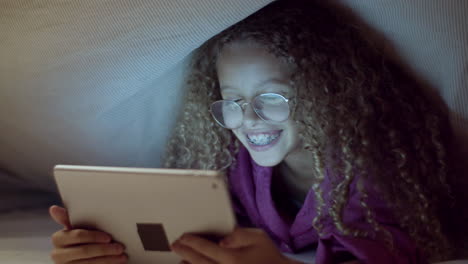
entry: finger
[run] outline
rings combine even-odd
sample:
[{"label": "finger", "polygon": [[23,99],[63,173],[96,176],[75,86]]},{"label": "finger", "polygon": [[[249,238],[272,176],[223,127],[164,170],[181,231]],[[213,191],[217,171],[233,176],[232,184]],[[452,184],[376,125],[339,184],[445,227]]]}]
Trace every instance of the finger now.
[{"label": "finger", "polygon": [[124,246],[118,243],[114,243],[110,244],[91,244],[72,247],[55,249],[52,251],[51,258],[57,263],[67,263],[73,261],[95,258],[109,256],[116,256],[120,255],[124,253]]},{"label": "finger", "polygon": [[226,248],[238,248],[251,246],[257,243],[265,238],[266,234],[262,229],[254,228],[242,228],[236,227],[234,231],[230,234],[220,241],[220,246]]},{"label": "finger", "polygon": [[229,249],[222,248],[217,244],[201,237],[194,235],[188,234],[184,234],[178,241],[182,244],[191,248],[201,254],[215,261],[220,263],[224,263],[233,256]]},{"label": "finger", "polygon": [[213,260],[190,247],[183,244],[179,242],[176,242],[171,245],[172,250],[177,254],[183,258],[185,262],[200,264],[215,264],[217,263]]},{"label": "finger", "polygon": [[72,230],[62,230],[57,232],[52,235],[52,242],[54,246],[59,248],[62,247],[66,247],[83,244],[109,243],[113,239],[110,235],[104,232],[100,231],[89,230],[81,229],[74,229]]},{"label": "finger", "polygon": [[49,213],[53,220],[59,224],[65,227],[65,229],[72,229],[71,223],[70,223],[67,211],[65,208],[58,206],[54,205],[49,208]]},{"label": "finger", "polygon": [[100,257],[88,259],[72,261],[67,264],[120,264],[127,263],[128,259],[128,256],[124,254],[120,254],[122,255],[114,256],[110,256]]}]

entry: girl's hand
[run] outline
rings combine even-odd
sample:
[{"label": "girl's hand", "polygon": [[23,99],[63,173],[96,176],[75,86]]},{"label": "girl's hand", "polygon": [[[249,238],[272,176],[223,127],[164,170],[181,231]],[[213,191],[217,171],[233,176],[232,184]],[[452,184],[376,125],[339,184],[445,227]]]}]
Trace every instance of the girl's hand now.
[{"label": "girl's hand", "polygon": [[112,239],[110,235],[104,232],[81,229],[72,229],[66,209],[58,206],[50,206],[49,212],[54,221],[64,226],[64,229],[56,232],[52,235],[52,241],[54,248],[51,253],[51,257],[55,264],[61,264],[69,263],[78,264],[109,264],[126,263],[128,259],[124,253],[124,246],[117,243],[111,243]]},{"label": "girl's hand", "polygon": [[255,264],[261,263],[278,264],[285,264],[298,263],[288,258],[281,253],[273,242],[263,230],[250,228],[236,228],[231,234],[227,236],[218,244],[194,235],[185,234],[178,240],[171,245],[173,251],[182,257],[186,261],[192,264]]}]

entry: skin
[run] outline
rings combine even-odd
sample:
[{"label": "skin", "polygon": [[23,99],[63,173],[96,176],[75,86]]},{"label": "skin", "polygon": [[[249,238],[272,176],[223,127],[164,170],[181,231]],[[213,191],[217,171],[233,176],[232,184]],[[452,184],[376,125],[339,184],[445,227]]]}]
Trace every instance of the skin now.
[{"label": "skin", "polygon": [[[292,95],[292,90],[288,83],[291,72],[290,67],[272,55],[266,52],[265,49],[254,43],[235,43],[223,49],[217,61],[217,73],[221,90],[222,99],[242,99],[242,102],[251,102],[256,95],[263,93],[271,92],[278,93],[289,99]],[[298,132],[293,120],[289,119],[287,121],[279,123],[269,123],[262,120],[249,105],[244,109],[244,116],[242,126],[232,131],[239,140],[247,149],[256,163],[262,166],[274,166],[283,161],[288,154],[299,150]],[[249,145],[246,134],[252,133],[278,131],[282,131],[279,142],[274,146],[266,151],[256,151]]]},{"label": "skin", "polygon": [[[249,152],[254,161],[261,166],[278,166],[284,181],[290,188],[296,199],[301,200],[306,196],[314,179],[310,172],[315,171],[310,161],[313,159],[311,154],[302,148],[295,123],[291,118],[284,122],[278,123],[268,123],[259,118],[251,107],[247,106],[244,112],[243,126],[232,131]],[[267,92],[279,93],[287,98],[292,98],[293,92],[288,83],[294,67],[271,54],[263,47],[253,42],[236,42],[223,49],[217,61],[217,73],[223,99],[243,99],[243,102],[250,102],[256,95]],[[248,143],[246,134],[250,132],[267,132],[282,130],[279,142],[274,146],[266,151],[255,151]]]},{"label": "skin", "polygon": [[[259,165],[270,167],[279,165],[283,180],[291,189],[290,193],[294,195],[296,199],[303,201],[309,190],[314,179],[310,172],[315,170],[311,163],[312,155],[301,147],[302,145],[299,139],[297,127],[292,119],[279,123],[268,123],[261,119],[249,105],[244,109],[244,116],[242,126],[232,131],[241,143],[246,147],[254,161]],[[293,91],[288,83],[294,67],[271,54],[263,47],[254,42],[235,42],[224,48],[218,58],[216,67],[222,99],[242,99],[241,103],[246,102],[251,102],[256,95],[269,92],[279,93],[287,98],[293,98]],[[282,131],[278,143],[266,151],[257,151],[248,144],[247,133],[278,131]]]},{"label": "skin", "polygon": [[[267,262],[260,263],[290,264],[300,264],[300,263],[286,258],[279,252],[274,244],[265,232],[261,229],[245,228],[236,228],[231,234],[227,236],[218,244],[212,242],[197,236],[185,234],[179,239],[171,245],[172,250],[191,264],[201,263],[259,263],[255,261],[263,260]],[[116,243],[110,243],[112,239],[110,235],[104,232],[81,229],[72,229],[67,211],[65,208],[54,205],[50,207],[49,212],[52,218],[59,224],[63,225],[64,229],[58,231],[52,235],[52,240],[54,248],[50,256],[55,263],[90,264],[110,264],[127,263],[128,259],[124,252],[124,245]]]},{"label": "skin", "polygon": [[72,229],[67,210],[61,207],[55,205],[50,207],[49,212],[53,220],[65,228],[56,232],[52,236],[52,243],[54,247],[51,253],[51,259],[57,264],[63,264],[67,263],[74,264],[114,264],[127,263],[127,257],[124,253],[125,247],[121,244],[113,242],[111,236],[105,232],[80,229]]},{"label": "skin", "polygon": [[193,235],[185,234],[171,246],[173,250],[189,263],[196,264],[211,264],[220,263],[224,264],[247,263],[260,263],[287,264],[300,263],[284,257],[277,249],[276,246],[262,229],[236,228],[233,232],[217,244]]},{"label": "skin", "polygon": [[[217,62],[217,73],[223,99],[237,99],[242,98],[244,102],[250,102],[257,94],[271,92],[279,93],[288,98],[292,91],[288,84],[288,79],[291,73],[291,67],[268,52],[261,46],[251,42],[233,43],[222,50]],[[256,115],[252,108],[248,106],[245,110],[242,126],[232,131],[249,152],[256,163],[262,166],[273,166],[280,165],[280,170],[284,178],[294,186],[307,185],[307,188],[298,188],[299,195],[304,195],[308,190],[312,181],[310,174],[299,173],[313,170],[309,161],[312,159],[311,155],[302,149],[296,126],[291,119],[281,123],[270,124],[264,121]],[[243,228],[237,228],[218,244],[194,235],[186,234],[172,244],[172,249],[185,260],[192,264],[230,264],[239,263],[248,264],[261,263],[284,264],[296,264],[301,263],[284,256],[265,232],[261,229]],[[247,141],[246,133],[267,131],[283,130],[281,137],[276,145],[266,151],[257,151],[251,148]],[[343,264],[355,264],[360,262],[352,261]]]},{"label": "skin", "polygon": [[[248,150],[255,162],[263,166],[279,166],[282,175],[297,194],[301,197],[307,192],[313,179],[310,174],[302,173],[313,170],[309,161],[313,158],[306,151],[302,150],[296,126],[292,120],[274,124],[265,122],[257,116],[251,107],[247,106],[244,113],[243,126],[232,131],[240,141]],[[253,43],[235,43],[223,50],[217,62],[217,71],[223,99],[242,99],[249,102],[260,93],[272,92],[279,93],[289,98],[291,94],[291,88],[286,84],[291,73],[291,68],[281,60],[265,51],[262,47]],[[171,249],[187,263],[196,264],[255,264],[260,263],[283,264],[299,264],[301,263],[285,257],[270,238],[261,228],[237,228],[217,244],[195,235],[185,234],[171,244]],[[63,230],[56,232],[52,237],[55,248],[51,256],[55,263],[69,263],[73,264],[92,263],[126,263],[127,259],[122,248],[116,249],[111,240],[110,235],[103,232],[78,229],[72,229],[70,223],[66,209],[56,206],[52,206],[49,211],[53,219],[58,223],[64,226]],[[261,152],[253,150],[247,142],[246,133],[271,131],[281,129],[281,137],[277,144],[269,150]],[[342,264],[355,264],[360,262],[353,261]]]}]

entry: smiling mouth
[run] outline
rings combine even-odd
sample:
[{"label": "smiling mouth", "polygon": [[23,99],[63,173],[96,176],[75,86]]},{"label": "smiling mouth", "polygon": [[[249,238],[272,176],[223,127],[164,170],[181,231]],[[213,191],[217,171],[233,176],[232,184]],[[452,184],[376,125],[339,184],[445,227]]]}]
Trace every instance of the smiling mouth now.
[{"label": "smiling mouth", "polygon": [[249,143],[255,146],[265,146],[270,144],[281,135],[282,130],[277,130],[275,131],[270,132],[252,133],[246,134],[247,139]]}]

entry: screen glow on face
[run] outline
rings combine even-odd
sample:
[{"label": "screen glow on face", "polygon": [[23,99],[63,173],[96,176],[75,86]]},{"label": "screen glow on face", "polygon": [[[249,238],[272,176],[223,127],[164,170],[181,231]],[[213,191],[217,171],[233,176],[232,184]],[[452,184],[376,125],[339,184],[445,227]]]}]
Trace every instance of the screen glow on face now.
[{"label": "screen glow on face", "polygon": [[288,65],[268,52],[260,45],[249,43],[237,43],[228,46],[223,49],[217,61],[217,70],[222,99],[231,101],[220,107],[219,115],[225,127],[232,127],[232,131],[238,139],[247,149],[256,163],[263,166],[273,166],[280,163],[290,152],[297,148],[298,140],[298,135],[296,127],[290,116],[288,97],[292,94],[292,90],[288,83],[292,71]]}]

